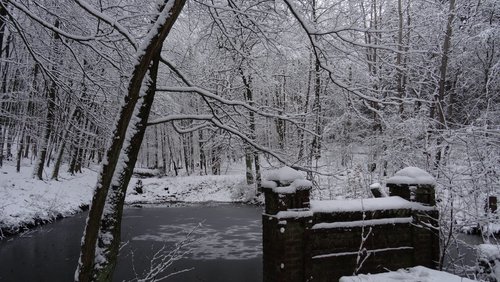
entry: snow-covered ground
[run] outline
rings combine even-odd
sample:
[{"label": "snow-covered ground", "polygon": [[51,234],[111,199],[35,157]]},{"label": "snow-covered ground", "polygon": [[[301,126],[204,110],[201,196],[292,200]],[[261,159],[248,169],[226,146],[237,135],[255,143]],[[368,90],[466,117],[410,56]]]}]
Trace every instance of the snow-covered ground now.
[{"label": "snow-covered ground", "polygon": [[28,227],[45,222],[49,222],[59,217],[65,217],[81,211],[81,207],[88,205],[92,196],[93,188],[96,182],[97,173],[89,169],[84,169],[82,174],[77,174],[73,176],[65,172],[67,170],[63,167],[58,181],[52,181],[46,180],[42,181],[33,179],[32,175],[33,169],[31,166],[22,166],[19,174],[15,170],[15,166],[11,163],[6,163],[0,170],[0,238],[7,233],[16,233]]},{"label": "snow-covered ground", "polygon": [[[32,174],[33,168],[27,164],[21,168],[21,173],[16,173],[14,163],[7,162],[0,170],[0,238],[7,234],[16,233],[31,226],[74,214],[82,210],[81,208],[90,204],[93,190],[96,182],[98,167],[91,169],[84,169],[82,174],[71,175],[65,172],[66,168],[62,167],[59,181],[49,180],[42,181],[33,179]],[[151,178],[141,179],[143,187],[143,194],[135,193],[134,188],[137,184],[138,178],[133,177],[128,188],[126,204],[151,203],[158,203],[171,201],[180,202],[206,202],[210,201],[223,202],[236,202],[247,201],[253,198],[255,191],[244,183],[244,174],[237,174],[214,176],[194,176]],[[50,177],[45,175],[46,180]]]},{"label": "snow-covered ground", "polygon": [[394,281],[417,282],[470,282],[475,281],[465,278],[461,277],[445,272],[434,270],[421,266],[418,266],[407,269],[403,269],[396,271],[389,272],[377,274],[361,274],[357,276],[343,277],[338,281],[343,282],[387,282]]}]

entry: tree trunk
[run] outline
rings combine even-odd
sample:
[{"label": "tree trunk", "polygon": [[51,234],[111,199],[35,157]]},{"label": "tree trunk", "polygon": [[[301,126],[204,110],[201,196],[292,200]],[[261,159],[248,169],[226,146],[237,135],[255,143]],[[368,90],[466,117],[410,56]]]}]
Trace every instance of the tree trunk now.
[{"label": "tree trunk", "polygon": [[442,49],[442,56],[439,70],[440,76],[438,87],[438,91],[434,102],[435,106],[431,110],[431,117],[435,117],[436,113],[438,122],[437,127],[438,133],[436,144],[436,153],[434,163],[434,168],[437,169],[443,158],[443,150],[442,145],[445,141],[442,135],[444,133],[441,131],[447,127],[444,101],[446,89],[446,81],[448,62],[449,54],[451,47],[452,30],[455,13],[455,0],[450,0],[449,7],[448,21],[447,22],[446,31]]},{"label": "tree trunk", "polygon": [[399,111],[400,117],[404,112],[404,105],[403,100],[405,92],[405,88],[403,74],[402,56],[403,48],[403,17],[402,0],[398,0],[398,52],[396,56],[397,76],[396,74],[397,86],[397,90],[399,101]]},{"label": "tree trunk", "polygon": [[154,142],[154,164],[153,168],[156,169],[158,169],[159,165],[159,157],[158,159],[159,151],[159,146],[160,148],[159,141],[158,130],[159,130],[157,126],[155,126],[153,127],[155,139]]},{"label": "tree trunk", "polygon": [[166,175],[167,171],[167,164],[166,160],[167,156],[165,140],[166,136],[165,129],[165,125],[159,127],[160,133],[161,149],[162,165],[162,175]]},{"label": "tree trunk", "polygon": [[189,143],[187,135],[183,135],[182,134],[181,139],[183,150],[184,164],[186,173],[189,177],[190,173],[189,158]]},{"label": "tree trunk", "polygon": [[321,88],[320,64],[318,57],[316,59],[315,66],[315,73],[314,94],[315,94],[312,111],[314,112],[315,118],[315,129],[314,131],[316,135],[313,138],[311,146],[311,157],[317,160],[321,157],[321,149],[322,145],[321,143],[322,123],[321,119],[322,109],[320,100]]},{"label": "tree trunk", "polygon": [[[52,132],[52,127],[54,119],[55,104],[55,100],[57,89],[57,83],[53,80],[48,90],[47,105],[47,112],[45,122],[44,134],[43,134],[38,155],[33,174],[34,177],[40,180],[44,179],[43,178],[43,170],[48,148],[48,144],[50,136]],[[53,34],[54,44],[54,57],[58,58],[59,54],[57,45],[59,44],[57,42],[60,38],[59,34],[54,32]],[[53,73],[57,72],[57,67],[55,64],[52,68]],[[60,21],[56,20],[55,27],[59,27],[59,22]]]},{"label": "tree trunk", "polygon": [[69,116],[71,117],[69,122],[66,125],[66,126],[63,131],[63,135],[56,155],[56,161],[55,161],[51,179],[56,180],[58,180],[59,171],[61,165],[67,138],[68,138],[73,122],[73,120],[77,117],[79,110],[78,112],[77,108],[73,108]]},{"label": "tree trunk", "polygon": [[194,174],[195,166],[195,162],[194,157],[195,159],[194,148],[194,136],[193,132],[190,132],[189,135],[190,144],[189,142],[190,150],[190,164],[191,170]]},{"label": "tree trunk", "polygon": [[[56,155],[56,159],[54,165],[51,177],[52,180],[58,180],[59,170],[60,172],[60,166],[62,162],[62,159],[66,143],[65,139],[62,139]],[[63,137],[67,137],[67,136],[66,132]]]},{"label": "tree trunk", "polygon": [[[312,68],[313,55],[311,51],[309,58],[308,71],[308,76],[306,94],[304,108],[304,116],[307,116],[309,109],[310,96],[311,92]],[[304,131],[303,129],[300,129],[299,134],[300,145],[299,146],[298,158],[299,162],[303,158],[305,149],[304,147],[305,139],[304,141],[305,136]],[[304,117],[301,121],[301,125],[306,128],[306,118]]]},{"label": "tree trunk", "polygon": [[30,135],[27,135],[26,138],[26,144],[24,152],[23,158],[28,158],[29,156],[29,154],[31,146],[31,139]]},{"label": "tree trunk", "polygon": [[94,263],[94,272],[93,277],[98,281],[111,281],[113,272],[116,265],[119,248],[120,247],[121,219],[126,192],[141,145],[144,135],[149,114],[154,97],[156,86],[156,79],[161,49],[157,51],[157,56],[153,58],[149,74],[150,82],[145,96],[137,102],[138,113],[136,114],[137,120],[129,129],[127,133],[126,140],[127,144],[121,149],[119,164],[115,171],[106,202],[104,212],[101,219],[100,230],[96,253],[98,254],[95,258],[104,257],[103,261],[97,260]]},{"label": "tree trunk", "polygon": [[252,165],[253,163],[253,155],[251,146],[247,145],[245,147],[245,157],[246,177],[246,183],[249,185],[254,184],[254,178]]},{"label": "tree trunk", "polygon": [[6,9],[8,2],[7,4],[7,0],[1,0],[2,4],[0,6],[0,58],[2,57],[4,49],[3,43],[4,41],[5,31],[7,15],[7,11]]},{"label": "tree trunk", "polygon": [[170,137],[167,136],[167,145],[169,149],[170,156],[170,160],[172,163],[174,170],[175,176],[178,176],[178,169],[177,165],[175,161],[175,157],[173,153],[171,144]]},{"label": "tree trunk", "polygon": [[23,150],[24,148],[24,140],[25,130],[25,126],[23,123],[19,140],[19,145],[17,154],[16,158],[16,172],[20,172],[21,163]]},{"label": "tree trunk", "polygon": [[221,162],[220,153],[221,155],[221,150],[220,145],[214,145],[216,146],[212,147],[211,154],[211,166],[212,174],[214,175],[218,175],[220,174]]},{"label": "tree trunk", "polygon": [[[451,47],[452,29],[455,13],[455,0],[450,0],[449,8],[449,12],[445,36],[442,49],[442,54],[440,68],[439,67],[440,76],[437,95],[435,97],[435,108],[437,111],[437,117],[440,124],[439,127],[444,129],[446,126],[446,121],[443,102],[444,101],[446,86],[446,81],[448,62],[450,49]],[[435,113],[433,113],[432,116],[433,118]]]},{"label": "tree trunk", "polygon": [[52,126],[54,117],[55,103],[54,104],[55,99],[56,87],[55,83],[53,83],[48,91],[48,100],[47,102],[48,106],[45,125],[44,132],[41,142],[39,145],[37,160],[34,171],[34,177],[40,180],[44,179],[43,178],[43,173],[44,165],[47,154],[49,141],[52,130]]},{"label": "tree trunk", "polygon": [[198,138],[199,154],[199,161],[200,171],[200,175],[207,174],[207,167],[205,151],[203,145],[204,147],[203,135],[203,131],[201,128],[198,133],[199,134]]},{"label": "tree trunk", "polygon": [[85,126],[84,121],[83,123],[81,113],[78,113],[76,117],[76,123],[79,124],[78,130],[75,130],[75,135],[74,139],[77,140],[71,145],[72,150],[70,150],[71,154],[70,162],[69,163],[68,172],[72,175],[74,175],[78,170],[78,164],[81,152],[81,148],[85,145],[81,144],[84,142],[83,137]]},{"label": "tree trunk", "polygon": [[[2,5],[0,5],[0,60],[3,56],[4,46],[3,46],[6,27],[6,21],[7,15],[6,6],[7,4],[5,0],[2,0]],[[3,152],[4,142],[4,133],[7,121],[6,117],[2,116],[0,119],[0,167],[2,167],[3,163],[4,156]],[[8,60],[5,60],[5,66],[4,70],[5,74],[4,78],[6,78],[7,71],[8,65]],[[6,84],[4,80],[1,89],[2,93],[6,93]],[[4,102],[0,102],[0,111],[4,112]],[[8,42],[5,48],[6,54],[7,58],[9,54],[8,48],[9,44]]]},{"label": "tree trunk", "polygon": [[[320,100],[321,88],[321,67],[320,62],[318,57],[315,57],[314,80],[314,98],[312,106],[312,112],[315,118],[314,129],[315,137],[314,135],[311,144],[310,153],[308,157],[308,165],[311,169],[312,165],[312,161],[313,157],[318,163],[318,160],[321,156],[321,138],[322,124],[321,116],[322,108]],[[318,20],[316,8],[316,0],[312,0],[312,17],[315,25],[317,25],[317,20]],[[308,179],[312,180],[312,176],[311,172],[308,172]],[[315,36],[317,41],[319,38]]]},{"label": "tree trunk", "polygon": [[262,179],[261,175],[260,166],[259,154],[257,150],[254,150],[254,155],[253,155],[255,170],[255,181],[258,191],[261,187]]},{"label": "tree trunk", "polygon": [[[117,256],[120,239],[120,233],[121,217],[125,192],[136,160],[139,147],[143,137],[145,126],[154,94],[154,87],[149,88],[138,114],[139,121],[135,124],[134,133],[129,130],[129,125],[139,99],[142,85],[147,72],[150,71],[150,77],[155,79],[156,75],[153,71],[158,67],[157,63],[150,64],[158,59],[164,41],[176,20],[186,0],[168,0],[175,2],[167,11],[163,11],[164,5],[160,9],[166,18],[165,22],[154,23],[158,30],[149,32],[155,32],[145,47],[138,50],[137,62],[131,75],[128,86],[128,92],[116,123],[112,136],[112,140],[106,154],[106,160],[103,164],[94,193],[82,241],[81,251],[78,265],[75,275],[75,280],[85,282],[93,280],[100,281],[110,281]],[[107,261],[95,261],[96,257],[104,257]],[[123,163],[123,158],[128,154],[128,163]],[[128,143],[126,147],[122,149],[126,136]],[[119,170],[115,173],[119,160],[121,160]],[[99,236],[99,252],[96,252],[97,244]],[[106,215],[103,215],[105,204],[106,206]]]}]

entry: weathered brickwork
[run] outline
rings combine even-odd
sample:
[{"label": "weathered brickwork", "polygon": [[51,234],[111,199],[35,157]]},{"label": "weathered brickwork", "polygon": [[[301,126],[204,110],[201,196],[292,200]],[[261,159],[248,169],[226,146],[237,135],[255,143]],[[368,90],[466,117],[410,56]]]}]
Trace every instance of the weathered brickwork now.
[{"label": "weathered brickwork", "polygon": [[415,193],[414,197],[415,202],[425,203],[434,206],[435,204],[435,197],[434,186],[427,184],[414,185],[402,184],[396,184],[388,183],[387,186],[389,190],[390,195],[395,196],[399,196],[405,199],[411,199],[412,195],[411,194],[412,187],[415,187]]},{"label": "weathered brickwork", "polygon": [[[304,189],[283,193],[275,192],[275,189],[264,189],[266,200],[266,208],[262,218],[263,226],[264,272],[264,281],[336,281],[342,276],[363,273],[376,273],[419,265],[435,268],[439,257],[439,239],[437,229],[438,212],[431,208],[420,209],[414,208],[384,209],[366,211],[312,212],[309,202],[309,189]],[[434,196],[429,195],[435,190],[424,187],[422,197],[417,197],[417,200],[422,200],[424,204],[435,203]],[[408,201],[411,195],[402,190],[397,190],[399,196],[404,196]]]}]

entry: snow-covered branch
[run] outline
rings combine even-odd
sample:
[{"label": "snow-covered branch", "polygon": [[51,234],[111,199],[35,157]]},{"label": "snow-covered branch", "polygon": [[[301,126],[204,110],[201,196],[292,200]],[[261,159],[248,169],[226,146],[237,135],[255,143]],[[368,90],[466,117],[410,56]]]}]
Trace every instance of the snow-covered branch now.
[{"label": "snow-covered branch", "polygon": [[[131,45],[136,49],[138,48],[138,45],[135,39],[125,27],[121,25],[118,21],[99,11],[90,5],[90,4],[83,0],[74,0],[77,4],[90,14],[95,17],[105,22],[124,36]],[[169,2],[173,2],[175,1],[171,1]]]},{"label": "snow-covered branch", "polygon": [[[340,88],[346,90],[364,100],[375,103],[379,104],[394,105],[398,105],[397,103],[379,99],[372,96],[367,95],[357,89],[334,77],[334,71],[331,66],[327,65],[323,62],[321,54],[322,50],[318,45],[316,36],[322,33],[316,30],[317,29],[309,25],[303,18],[298,10],[295,6],[292,0],[283,0],[284,2],[300,25],[305,32],[310,43],[312,47],[313,52],[319,63],[321,68],[322,69],[327,72],[331,82]],[[375,46],[364,44],[363,43],[363,47],[372,47],[383,48],[380,46]],[[392,51],[398,51],[390,48],[388,48]],[[340,36],[339,33],[336,33],[337,36]]]},{"label": "snow-covered branch", "polygon": [[212,120],[214,117],[211,115],[171,115],[164,117],[155,119],[151,121],[148,121],[147,125],[149,126],[164,123],[173,122],[171,121],[188,120]]},{"label": "snow-covered branch", "polygon": [[[95,34],[87,36],[83,35],[77,35],[69,33],[49,23],[41,18],[31,11],[24,5],[13,0],[6,1],[24,13],[32,19],[51,31],[56,33],[63,37],[77,41],[90,41],[95,40],[99,37]],[[6,10],[5,4],[2,1],[0,4]]]},{"label": "snow-covered branch", "polygon": [[277,118],[291,123],[304,130],[312,135],[318,135],[310,130],[299,125],[297,121],[289,116],[270,113],[263,111],[263,110],[250,105],[248,103],[241,101],[225,99],[216,94],[213,93],[208,90],[199,87],[193,86],[195,87],[158,87],[157,91],[169,92],[188,93],[198,93],[203,97],[212,99],[221,103],[222,104],[230,106],[240,106],[257,114],[264,117],[273,118]]}]

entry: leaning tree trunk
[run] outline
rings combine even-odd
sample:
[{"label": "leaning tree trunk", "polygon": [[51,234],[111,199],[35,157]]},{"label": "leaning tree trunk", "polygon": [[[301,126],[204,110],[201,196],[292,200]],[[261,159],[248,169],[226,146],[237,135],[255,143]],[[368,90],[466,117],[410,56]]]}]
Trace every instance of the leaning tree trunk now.
[{"label": "leaning tree trunk", "polygon": [[138,101],[134,115],[135,116],[134,123],[129,126],[125,142],[126,142],[120,153],[120,160],[113,176],[113,180],[110,187],[106,201],[104,212],[101,219],[99,236],[96,253],[96,258],[102,259],[94,261],[93,278],[97,281],[111,281],[112,275],[115,267],[121,240],[120,241],[121,220],[125,196],[126,192],[141,145],[144,135],[149,114],[154,98],[157,72],[160,55],[159,50],[151,65],[149,75],[150,79],[150,83],[147,87],[146,95]]},{"label": "leaning tree trunk", "polygon": [[[137,62],[130,77],[127,94],[114,129],[110,146],[107,151],[94,193],[83,237],[80,256],[75,276],[75,281],[106,281],[110,280],[117,256],[120,239],[121,218],[124,198],[126,190],[137,156],[144,133],[145,126],[154,94],[154,81],[150,81],[150,87],[143,98],[137,113],[136,106],[139,100],[144,79],[149,69],[151,79],[156,77],[157,61],[164,41],[176,20],[186,0],[169,0],[168,7],[162,6],[160,19],[155,22],[149,42],[144,42],[145,46],[138,50]],[[128,126],[135,113],[138,119],[132,126]],[[128,143],[123,147],[126,138]],[[103,213],[106,205],[106,214]]]}]

